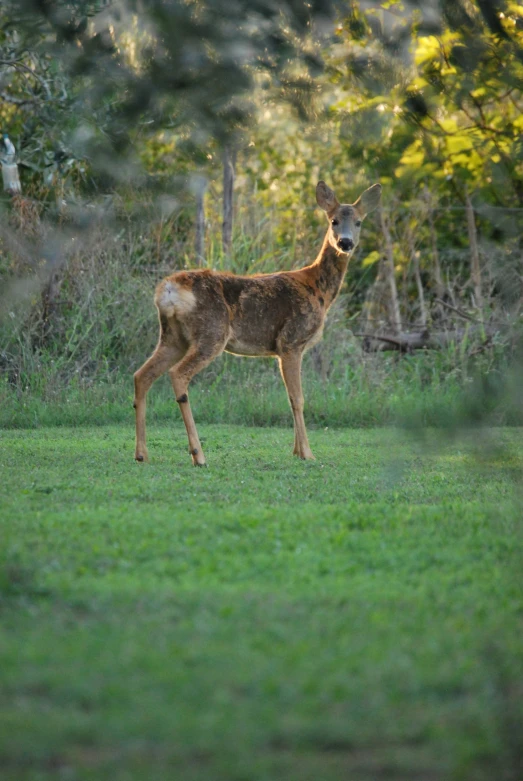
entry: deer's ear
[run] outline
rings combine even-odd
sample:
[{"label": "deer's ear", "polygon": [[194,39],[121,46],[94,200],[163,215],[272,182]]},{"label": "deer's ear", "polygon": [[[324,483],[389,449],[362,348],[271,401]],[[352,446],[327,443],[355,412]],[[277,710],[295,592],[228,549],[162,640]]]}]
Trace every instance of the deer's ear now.
[{"label": "deer's ear", "polygon": [[373,184],[371,187],[364,191],[360,197],[353,205],[357,209],[361,215],[363,217],[375,209],[378,205],[380,201],[382,189],[381,184]]},{"label": "deer's ear", "polygon": [[339,205],[333,190],[328,187],[324,181],[319,181],[316,188],[316,199],[319,207],[325,211],[330,212],[337,208]]}]

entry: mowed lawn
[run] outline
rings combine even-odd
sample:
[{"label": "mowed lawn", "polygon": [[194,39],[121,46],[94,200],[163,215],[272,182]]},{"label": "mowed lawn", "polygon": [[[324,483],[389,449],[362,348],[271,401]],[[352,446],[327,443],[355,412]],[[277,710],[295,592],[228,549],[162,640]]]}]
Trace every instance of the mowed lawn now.
[{"label": "mowed lawn", "polygon": [[1,432],[0,454],[0,778],[16,781],[95,779],[156,781],[356,781],[457,779],[514,781],[523,778],[523,541],[521,516],[522,430],[511,429],[476,432],[449,440],[432,431],[416,437],[394,430],[315,430],[309,435],[317,461],[305,463],[292,459],[292,430],[201,426],[209,469],[192,468],[181,423],[149,427],[149,465],[134,464],[131,426]]}]

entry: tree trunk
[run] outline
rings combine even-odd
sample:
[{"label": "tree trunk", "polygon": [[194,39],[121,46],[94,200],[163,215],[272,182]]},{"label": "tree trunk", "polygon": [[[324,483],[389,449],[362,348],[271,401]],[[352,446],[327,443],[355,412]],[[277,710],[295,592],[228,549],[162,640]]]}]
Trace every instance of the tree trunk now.
[{"label": "tree trunk", "polygon": [[21,193],[21,185],[20,183],[18,167],[16,163],[7,163],[3,162],[2,166],[3,188],[7,193],[12,195]]},{"label": "tree trunk", "polygon": [[418,294],[421,325],[425,329],[427,322],[427,311],[425,302],[424,293],[420,270],[419,257],[419,253],[416,249],[414,236],[410,228],[408,231],[408,244],[410,253],[411,261],[413,265],[415,278]]},{"label": "tree trunk", "polygon": [[384,258],[381,258],[378,265],[377,277],[371,287],[367,290],[362,310],[362,320],[365,330],[375,330],[381,327],[383,320],[389,319],[383,316],[383,310],[388,311],[388,297],[385,293],[385,289],[387,285],[385,266],[386,262]]},{"label": "tree trunk", "polygon": [[233,215],[233,191],[235,174],[236,152],[234,145],[229,144],[224,147],[223,160],[224,169],[223,182],[223,212],[222,241],[223,251],[225,255],[230,255],[232,243]]},{"label": "tree trunk", "polygon": [[424,329],[427,324],[427,314],[424,296],[424,292],[421,277],[419,263],[419,256],[417,252],[413,252],[412,259],[413,261],[415,278],[418,292],[421,324]]},{"label": "tree trunk", "polygon": [[198,182],[196,188],[196,211],[195,234],[195,253],[197,261],[200,266],[204,263],[205,257],[205,181],[203,177]]},{"label": "tree trunk", "polygon": [[387,262],[386,266],[389,286],[390,290],[390,301],[391,319],[394,332],[399,333],[401,326],[401,316],[395,276],[395,271],[393,253],[393,247],[392,240],[385,216],[382,208],[379,209],[381,225],[385,240]]},{"label": "tree trunk", "polygon": [[474,211],[468,191],[465,191],[467,221],[471,263],[471,277],[473,285],[474,295],[476,307],[481,310],[483,305],[480,262],[477,241],[477,235],[474,215]]}]

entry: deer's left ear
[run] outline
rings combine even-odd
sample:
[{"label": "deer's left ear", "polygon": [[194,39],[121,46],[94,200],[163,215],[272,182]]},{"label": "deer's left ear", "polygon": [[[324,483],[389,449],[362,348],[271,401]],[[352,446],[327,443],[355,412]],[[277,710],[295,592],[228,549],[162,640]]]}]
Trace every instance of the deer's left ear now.
[{"label": "deer's left ear", "polygon": [[364,217],[378,206],[381,196],[382,188],[380,184],[373,184],[371,187],[364,191],[360,197],[353,205],[363,217]]}]

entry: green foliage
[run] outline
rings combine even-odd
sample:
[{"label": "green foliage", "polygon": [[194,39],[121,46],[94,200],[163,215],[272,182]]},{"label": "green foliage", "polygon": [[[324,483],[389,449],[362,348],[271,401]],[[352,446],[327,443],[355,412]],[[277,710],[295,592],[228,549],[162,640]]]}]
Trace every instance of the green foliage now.
[{"label": "green foliage", "polygon": [[9,57],[0,63],[0,78],[12,87],[2,118],[23,150],[22,160],[27,166],[39,152],[38,170],[56,161],[59,176],[61,160],[88,161],[89,173],[82,185],[83,192],[120,185],[142,178],[142,183],[154,183],[144,177],[138,161],[156,156],[142,147],[150,138],[152,147],[164,133],[176,140],[177,161],[190,160],[194,166],[204,164],[216,146],[245,128],[253,120],[253,92],[258,74],[267,74],[280,100],[291,104],[306,117],[308,96],[315,90],[310,74],[321,71],[322,63],[311,42],[311,30],[316,21],[332,15],[332,2],[288,3],[283,9],[269,0],[258,1],[255,8],[244,0],[232,4],[227,0],[194,3],[181,0],[147,0],[138,6],[131,0],[115,4],[83,0],[42,3],[8,1],[0,12],[0,42],[10,43]]},{"label": "green foliage", "polygon": [[155,463],[141,467],[133,463],[131,427],[3,433],[1,513],[0,776],[21,781],[56,778],[56,772],[79,779],[182,779],[326,781],[421,778],[489,781],[493,778],[517,779],[521,754],[521,508],[514,503],[523,457],[519,433],[496,431],[479,442],[475,436],[438,449],[433,435],[422,446],[397,432],[311,432],[318,461],[304,465],[291,457],[292,432],[211,426],[202,428],[211,467],[194,471],[186,454],[185,433],[181,425],[150,428]]},{"label": "green foliage", "polygon": [[[493,18],[487,11],[488,4],[469,2],[444,3],[446,12],[430,35],[427,21],[417,13],[394,14],[396,3],[376,4],[361,15],[364,34],[355,40],[352,35],[351,16],[339,29],[339,43],[330,48],[331,72],[339,97],[335,110],[343,115],[348,154],[370,165],[401,192],[408,193],[422,183],[435,192],[462,193],[464,184],[481,193],[483,198],[507,205],[523,205],[523,159],[521,143],[523,29],[520,3],[498,2]],[[400,58],[397,48],[410,38],[410,58]]]},{"label": "green foliage", "polygon": [[[206,169],[211,178],[218,177],[219,146],[232,133],[241,144],[255,144],[257,160],[251,171],[261,189],[270,184],[272,195],[292,203],[303,185],[316,177],[316,168],[328,165],[344,182],[350,165],[362,179],[379,176],[404,196],[421,182],[442,193],[461,194],[465,182],[487,199],[508,205],[522,203],[521,95],[523,38],[520,3],[502,0],[491,10],[489,4],[459,0],[442,3],[442,16],[416,11],[416,3],[320,3],[287,5],[284,12],[269,2],[231,4],[227,1],[206,3],[149,0],[139,8],[123,2],[121,15],[94,2],[52,3],[24,14],[11,2],[3,13],[13,16],[1,31],[10,56],[2,65],[13,102],[5,102],[3,119],[21,145],[23,162],[47,171],[48,180],[64,178],[71,167],[85,191],[95,182],[102,188],[137,177],[152,185],[157,173],[169,174],[178,188],[194,168]],[[330,34],[320,34],[316,21],[330,19]],[[280,175],[267,177],[267,161]],[[311,134],[303,120],[320,125]],[[291,105],[297,128],[285,110]],[[149,176],[144,177],[138,161],[144,163]],[[161,187],[169,189],[169,179],[164,175]]]}]

